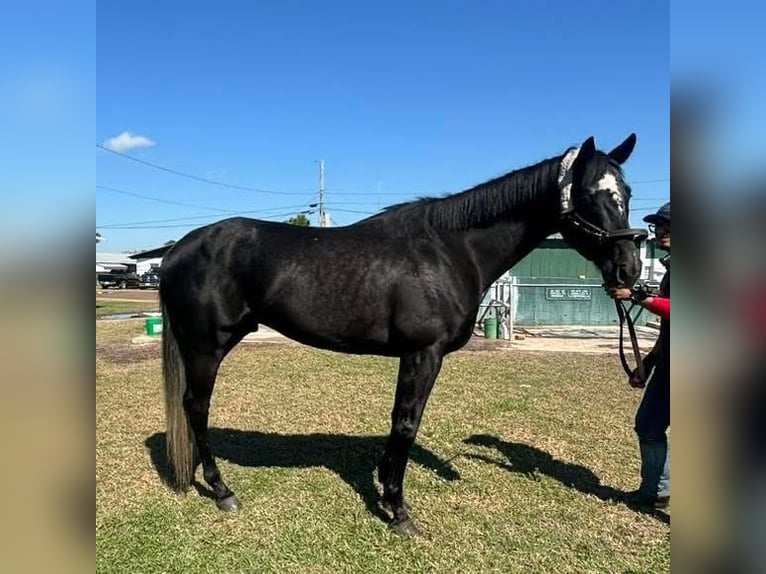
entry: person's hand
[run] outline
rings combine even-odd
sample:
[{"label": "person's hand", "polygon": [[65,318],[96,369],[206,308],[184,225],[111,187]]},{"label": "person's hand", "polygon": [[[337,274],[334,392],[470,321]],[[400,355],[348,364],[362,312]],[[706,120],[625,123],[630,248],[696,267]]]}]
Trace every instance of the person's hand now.
[{"label": "person's hand", "polygon": [[631,299],[632,295],[632,290],[629,288],[609,288],[606,293],[612,298],[616,300],[627,300]]},{"label": "person's hand", "polygon": [[646,384],[646,380],[641,377],[638,371],[638,368],[635,368],[629,378],[629,385],[633,388],[639,389],[644,388]]}]

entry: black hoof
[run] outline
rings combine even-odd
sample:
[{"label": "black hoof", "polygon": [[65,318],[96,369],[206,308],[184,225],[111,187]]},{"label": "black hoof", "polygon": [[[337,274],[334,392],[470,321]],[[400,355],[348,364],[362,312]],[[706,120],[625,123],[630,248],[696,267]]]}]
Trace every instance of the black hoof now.
[{"label": "black hoof", "polygon": [[216,500],[216,504],[219,510],[226,512],[233,512],[238,511],[241,507],[241,503],[234,494],[229,496],[221,499]]},{"label": "black hoof", "polygon": [[[387,501],[383,497],[379,501],[379,506],[385,510],[391,512],[393,515],[394,511],[393,505]],[[407,514],[411,514],[412,510],[409,504],[403,500],[402,507]]]},{"label": "black hoof", "polygon": [[410,537],[421,536],[421,532],[411,519],[408,518],[403,520],[390,523],[390,527],[393,532],[401,536]]}]

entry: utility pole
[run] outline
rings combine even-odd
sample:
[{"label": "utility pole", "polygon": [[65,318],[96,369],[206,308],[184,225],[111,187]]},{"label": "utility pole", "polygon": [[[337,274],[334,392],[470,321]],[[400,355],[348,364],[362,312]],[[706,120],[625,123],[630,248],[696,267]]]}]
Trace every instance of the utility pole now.
[{"label": "utility pole", "polygon": [[325,197],[325,188],[324,181],[325,167],[324,160],[320,160],[319,185],[319,227],[326,227]]}]

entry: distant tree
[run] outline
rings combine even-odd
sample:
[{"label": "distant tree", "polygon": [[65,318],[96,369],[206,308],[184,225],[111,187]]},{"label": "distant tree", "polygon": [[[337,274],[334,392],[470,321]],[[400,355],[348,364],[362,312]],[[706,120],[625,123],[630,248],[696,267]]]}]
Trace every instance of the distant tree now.
[{"label": "distant tree", "polygon": [[306,215],[301,213],[289,218],[286,223],[293,225],[302,226],[310,226],[310,222]]},{"label": "distant tree", "polygon": [[176,240],[168,240],[162,245],[166,246],[170,246],[175,244]]}]

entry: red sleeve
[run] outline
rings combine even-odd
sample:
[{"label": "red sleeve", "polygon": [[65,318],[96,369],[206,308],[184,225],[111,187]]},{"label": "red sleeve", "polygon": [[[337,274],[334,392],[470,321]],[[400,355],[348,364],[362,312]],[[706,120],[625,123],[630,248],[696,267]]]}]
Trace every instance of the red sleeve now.
[{"label": "red sleeve", "polygon": [[747,334],[751,336],[754,341],[761,342],[766,341],[766,282],[756,280],[740,291],[737,295],[735,304],[741,324],[746,330]]},{"label": "red sleeve", "polygon": [[654,298],[648,299],[644,302],[644,307],[650,311],[658,315],[663,319],[669,320],[670,316],[670,299],[661,297],[652,297]]}]

